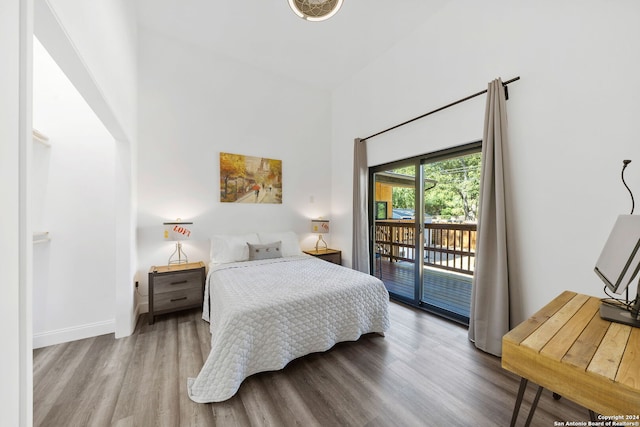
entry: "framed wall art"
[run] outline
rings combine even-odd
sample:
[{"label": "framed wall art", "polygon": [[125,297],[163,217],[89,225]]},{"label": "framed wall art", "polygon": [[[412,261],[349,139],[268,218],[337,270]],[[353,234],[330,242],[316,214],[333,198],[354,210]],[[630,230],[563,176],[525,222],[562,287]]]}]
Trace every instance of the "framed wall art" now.
[{"label": "framed wall art", "polygon": [[220,201],[228,203],[259,203],[282,204],[282,161],[273,159],[220,152]]}]

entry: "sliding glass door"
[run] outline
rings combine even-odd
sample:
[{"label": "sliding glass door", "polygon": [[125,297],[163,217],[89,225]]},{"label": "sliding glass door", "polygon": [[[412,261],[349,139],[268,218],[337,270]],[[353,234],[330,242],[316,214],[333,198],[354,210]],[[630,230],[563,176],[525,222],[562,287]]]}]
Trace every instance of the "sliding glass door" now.
[{"label": "sliding glass door", "polygon": [[415,196],[416,166],[412,164],[404,164],[400,163],[386,170],[373,173],[374,189],[374,225],[373,242],[374,264],[372,270],[374,274],[383,279],[389,292],[398,298],[413,301],[416,297],[415,281],[416,275],[416,253]]},{"label": "sliding glass door", "polygon": [[372,270],[384,283],[393,298],[432,311],[459,322],[468,323],[472,278],[475,261],[475,242],[479,191],[480,153],[480,142],[452,149],[370,168],[371,196],[371,254]]}]

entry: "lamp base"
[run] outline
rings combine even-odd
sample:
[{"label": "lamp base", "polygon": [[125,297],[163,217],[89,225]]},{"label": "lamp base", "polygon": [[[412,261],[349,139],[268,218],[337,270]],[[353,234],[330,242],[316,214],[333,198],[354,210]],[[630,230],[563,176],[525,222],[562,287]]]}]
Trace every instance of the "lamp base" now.
[{"label": "lamp base", "polygon": [[318,239],[315,246],[316,253],[319,249],[319,246],[321,242],[324,244],[324,250],[327,250],[328,248],[327,244],[324,240],[321,233],[320,235],[319,233],[318,238]]},{"label": "lamp base", "polygon": [[184,264],[188,263],[188,259],[186,255],[182,249],[182,245],[180,241],[176,243],[176,248],[169,258],[168,263],[170,265],[180,264]]}]

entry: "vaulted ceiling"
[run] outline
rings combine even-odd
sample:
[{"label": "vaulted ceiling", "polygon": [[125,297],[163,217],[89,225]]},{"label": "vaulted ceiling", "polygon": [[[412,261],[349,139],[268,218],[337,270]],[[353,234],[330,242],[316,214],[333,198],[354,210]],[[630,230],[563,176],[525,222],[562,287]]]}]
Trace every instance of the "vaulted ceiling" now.
[{"label": "vaulted ceiling", "polygon": [[290,9],[287,0],[136,0],[139,26],[199,47],[205,52],[224,55],[254,67],[324,88],[331,89],[372,62],[400,40],[411,36],[412,31],[423,24],[446,4],[446,0],[346,0],[339,13],[325,22],[309,22],[299,18]]}]

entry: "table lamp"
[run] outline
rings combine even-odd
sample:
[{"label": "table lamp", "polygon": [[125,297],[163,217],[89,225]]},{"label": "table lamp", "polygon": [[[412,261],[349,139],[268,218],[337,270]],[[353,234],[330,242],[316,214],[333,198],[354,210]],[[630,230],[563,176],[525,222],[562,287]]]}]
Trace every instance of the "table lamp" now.
[{"label": "table lamp", "polygon": [[184,264],[188,263],[188,259],[182,248],[182,241],[190,238],[191,231],[184,226],[193,224],[193,222],[185,222],[179,218],[175,221],[162,223],[165,227],[164,234],[164,240],[176,241],[176,248],[169,258],[168,265],[177,264]]},{"label": "table lamp", "polygon": [[329,220],[316,219],[311,221],[312,226],[311,228],[313,233],[318,233],[318,239],[315,246],[316,253],[319,249],[319,246],[321,242],[324,244],[324,249],[327,250],[327,243],[323,240],[322,234],[329,233],[330,228],[329,227]]}]

